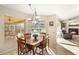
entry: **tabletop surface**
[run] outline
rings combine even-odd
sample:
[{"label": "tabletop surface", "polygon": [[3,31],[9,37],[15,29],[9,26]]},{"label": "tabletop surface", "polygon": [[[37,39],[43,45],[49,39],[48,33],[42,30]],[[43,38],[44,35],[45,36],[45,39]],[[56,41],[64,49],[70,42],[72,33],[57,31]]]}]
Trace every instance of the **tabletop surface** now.
[{"label": "tabletop surface", "polygon": [[[36,45],[40,43],[40,41],[41,43],[43,39],[41,38],[43,37],[37,37],[37,41],[34,41],[34,37],[29,38],[31,39],[26,39],[26,43],[32,45]],[[24,39],[23,37],[22,39]]]}]

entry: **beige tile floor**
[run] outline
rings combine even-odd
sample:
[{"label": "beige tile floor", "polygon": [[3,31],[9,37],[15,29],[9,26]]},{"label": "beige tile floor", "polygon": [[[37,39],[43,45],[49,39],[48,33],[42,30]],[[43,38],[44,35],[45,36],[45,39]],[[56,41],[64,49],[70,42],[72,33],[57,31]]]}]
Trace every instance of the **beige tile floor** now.
[{"label": "beige tile floor", "polygon": [[75,55],[73,53],[61,46],[62,45],[56,44],[55,46],[57,47],[53,48],[53,50],[56,56],[57,55]]},{"label": "beige tile floor", "polygon": [[17,43],[15,39],[5,39],[4,43],[2,47],[0,47],[0,54],[2,54],[6,52],[14,49],[17,48]]},{"label": "beige tile floor", "polygon": [[[63,43],[59,43],[59,45],[63,47],[67,50],[73,53],[74,54],[79,55],[79,35],[73,35],[72,39],[67,39],[67,41],[69,41],[75,44],[72,44],[68,42],[69,43],[65,42],[65,44]],[[65,40],[66,40],[66,39],[65,38]]]},{"label": "beige tile floor", "polygon": [[[59,45],[57,45],[56,50],[57,51],[54,51],[56,55],[75,55],[73,53],[67,50]],[[2,54],[3,55],[17,55],[17,49],[14,49],[12,50]],[[44,55],[49,55],[47,53]],[[28,55],[29,55],[29,54],[28,53]],[[36,53],[36,55],[37,55],[37,54]]]},{"label": "beige tile floor", "polygon": [[[8,39],[7,41],[6,39],[2,48],[0,48],[0,54],[3,55],[17,55],[17,51],[16,46],[17,48],[17,44],[16,40],[12,39],[14,40],[11,39]],[[74,54],[61,46],[57,44],[58,45],[54,45],[56,46],[55,51],[54,51],[56,55],[74,55]],[[4,51],[5,51],[7,52],[3,52]],[[14,49],[11,49],[12,48]],[[9,51],[7,51],[7,50],[8,50]]]},{"label": "beige tile floor", "polygon": [[[18,55],[17,50],[18,49],[14,49],[12,50],[2,54],[3,55]],[[44,51],[44,55],[50,55],[45,51]],[[31,54],[33,53],[30,54],[30,52],[26,55],[33,55]],[[36,53],[35,55],[41,55],[37,53]]]},{"label": "beige tile floor", "polygon": [[17,49],[14,49],[12,50],[2,54],[3,55],[17,55]]},{"label": "beige tile floor", "polygon": [[68,40],[76,44],[78,45],[75,45],[79,47],[79,35],[73,35],[73,36],[72,40]]}]

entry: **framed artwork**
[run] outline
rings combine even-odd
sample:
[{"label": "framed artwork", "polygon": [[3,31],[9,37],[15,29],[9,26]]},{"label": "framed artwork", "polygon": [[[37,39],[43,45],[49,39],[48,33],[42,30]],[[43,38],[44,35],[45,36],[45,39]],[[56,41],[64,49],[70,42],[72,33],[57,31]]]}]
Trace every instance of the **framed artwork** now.
[{"label": "framed artwork", "polygon": [[54,25],[53,21],[49,21],[49,26],[53,26]]}]

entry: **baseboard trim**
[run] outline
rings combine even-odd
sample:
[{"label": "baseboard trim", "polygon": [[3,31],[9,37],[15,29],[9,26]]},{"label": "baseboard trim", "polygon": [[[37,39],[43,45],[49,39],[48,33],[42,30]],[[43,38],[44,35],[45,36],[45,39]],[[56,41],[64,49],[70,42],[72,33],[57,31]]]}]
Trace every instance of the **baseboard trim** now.
[{"label": "baseboard trim", "polygon": [[46,48],[49,55],[56,55],[52,49],[50,48],[48,48],[48,45]]}]

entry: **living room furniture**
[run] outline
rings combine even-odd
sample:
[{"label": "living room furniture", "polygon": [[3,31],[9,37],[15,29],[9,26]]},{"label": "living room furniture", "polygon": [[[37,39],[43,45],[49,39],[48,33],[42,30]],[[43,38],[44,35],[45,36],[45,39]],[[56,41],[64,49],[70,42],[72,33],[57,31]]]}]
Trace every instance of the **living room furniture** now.
[{"label": "living room furniture", "polygon": [[68,33],[64,30],[62,30],[64,40],[65,39],[72,39],[72,34],[70,33]]}]

